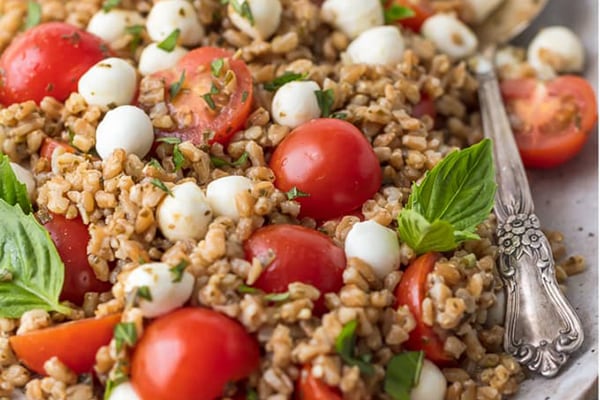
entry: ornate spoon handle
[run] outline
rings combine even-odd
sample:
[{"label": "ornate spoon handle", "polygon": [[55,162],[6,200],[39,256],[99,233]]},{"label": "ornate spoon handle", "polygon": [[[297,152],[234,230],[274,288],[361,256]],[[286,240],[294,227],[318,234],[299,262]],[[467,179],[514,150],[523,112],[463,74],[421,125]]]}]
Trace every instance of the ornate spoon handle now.
[{"label": "ornate spoon handle", "polygon": [[505,317],[505,331],[504,346],[506,351],[511,354],[522,364],[546,377],[551,377],[557,374],[570,355],[582,345],[584,338],[581,322],[556,282],[554,261],[548,240],[540,229],[540,223],[534,212],[534,206],[527,179],[503,105],[496,76],[490,63],[482,59],[476,67],[479,84],[479,93],[485,136],[493,140],[494,155],[498,188],[495,207],[498,223],[499,248],[500,252],[499,271],[506,288],[507,306]]}]

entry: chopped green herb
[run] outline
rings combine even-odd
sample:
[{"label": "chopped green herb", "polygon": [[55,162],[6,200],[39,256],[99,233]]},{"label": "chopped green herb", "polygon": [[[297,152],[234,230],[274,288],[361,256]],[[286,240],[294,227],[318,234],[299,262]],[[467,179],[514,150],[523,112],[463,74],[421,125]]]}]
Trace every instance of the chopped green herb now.
[{"label": "chopped green herb", "polygon": [[185,70],[183,70],[178,81],[171,84],[169,88],[169,92],[171,100],[175,99],[175,98],[179,93],[182,87],[185,80]]},{"label": "chopped green herb", "polygon": [[25,29],[29,29],[33,27],[38,25],[41,21],[42,12],[40,4],[35,1],[31,0],[28,2],[27,13],[27,17],[25,23]]},{"label": "chopped green herb", "polygon": [[136,293],[137,295],[137,297],[148,301],[152,301],[152,295],[149,287],[147,286],[139,286]]},{"label": "chopped green herb", "polygon": [[357,366],[361,372],[366,375],[371,375],[375,372],[373,366],[361,358],[357,358],[355,354],[356,334],[355,334],[358,323],[357,320],[352,320],[344,325],[340,333],[335,342],[335,349],[345,363],[352,366]]},{"label": "chopped green herb", "polygon": [[249,95],[249,92],[245,90],[244,90],[242,94],[241,102],[244,103],[245,103]]},{"label": "chopped green herb", "polygon": [[0,153],[0,198],[10,205],[19,205],[24,213],[28,214],[32,212],[32,206],[29,199],[26,186],[18,180],[10,164],[10,159],[5,155]]},{"label": "chopped green herb", "polygon": [[321,111],[321,117],[328,117],[335,100],[333,91],[332,89],[328,89],[323,91],[322,90],[318,90],[314,92],[317,99],[318,104]]},{"label": "chopped green herb", "polygon": [[148,164],[149,165],[157,169],[162,169],[162,167],[158,160],[157,160],[154,158],[152,158]]},{"label": "chopped green herb", "polygon": [[288,292],[284,292],[282,293],[271,293],[264,296],[264,300],[266,301],[278,303],[276,302],[282,302],[286,301],[290,299],[290,293]]},{"label": "chopped green herb", "polygon": [[171,190],[166,186],[164,182],[160,181],[158,178],[154,178],[150,181],[152,185],[158,188],[164,192],[171,196],[173,196],[173,194]]},{"label": "chopped green herb", "polygon": [[116,352],[120,352],[124,344],[130,347],[134,346],[137,340],[137,330],[134,322],[121,322],[115,326],[114,331],[114,336],[116,348]]},{"label": "chopped green herb", "polygon": [[258,289],[253,287],[243,284],[239,286],[238,286],[236,290],[240,293],[243,294],[252,294],[257,293],[260,291]]},{"label": "chopped green herb", "polygon": [[294,186],[290,190],[285,193],[288,200],[294,200],[297,198],[304,197],[308,197],[311,195],[308,193],[306,193],[298,189],[298,188]]},{"label": "chopped green herb", "polygon": [[238,14],[249,21],[251,25],[254,25],[255,21],[248,2],[246,1],[240,4],[240,0],[221,0],[221,4],[230,4],[234,10]]},{"label": "chopped green herb", "polygon": [[175,48],[177,44],[177,41],[180,35],[181,31],[178,28],[173,31],[161,42],[157,45],[157,47],[168,52],[172,52]]},{"label": "chopped green herb", "polygon": [[385,24],[392,24],[403,19],[410,18],[415,16],[415,12],[412,8],[395,4],[393,4],[385,9],[384,14]]},{"label": "chopped green herb", "polygon": [[492,143],[488,138],[466,149],[450,153],[428,173],[420,184],[414,185],[406,206],[398,216],[398,231],[401,239],[405,242],[418,254],[430,251],[448,251],[454,249],[463,241],[480,238],[475,232],[476,227],[488,217],[492,209],[496,190],[495,175],[492,154]]},{"label": "chopped green herb", "polygon": [[249,155],[247,152],[244,152],[238,159],[232,162],[230,162],[221,158],[213,156],[211,156],[211,162],[215,167],[220,168],[226,166],[236,167],[240,167],[244,165],[248,159]]},{"label": "chopped green herb", "polygon": [[202,96],[202,97],[208,106],[211,110],[215,110],[216,109],[216,105],[210,93],[208,93],[203,95]]},{"label": "chopped green herb", "polygon": [[130,50],[132,53],[136,51],[142,41],[142,33],[144,29],[144,25],[133,25],[125,28],[126,33],[127,33],[132,36],[132,38],[129,45]]},{"label": "chopped green herb", "polygon": [[346,120],[348,116],[348,114],[344,112],[336,112],[334,113],[333,113],[329,116],[332,118],[344,120]]},{"label": "chopped green herb", "polygon": [[217,58],[211,62],[211,72],[214,77],[219,77],[224,66],[224,59],[222,58]]},{"label": "chopped green herb", "polygon": [[173,149],[173,162],[175,167],[175,171],[179,171],[182,168],[185,161],[185,158],[183,154],[180,149],[179,145],[175,145]]},{"label": "chopped green herb", "polygon": [[290,71],[286,71],[280,76],[275,78],[273,81],[263,84],[264,89],[268,91],[275,91],[287,83],[295,81],[298,81],[306,79],[309,73],[302,74],[296,73]]},{"label": "chopped green herb", "polygon": [[110,10],[120,5],[121,1],[122,0],[105,0],[103,4],[102,8],[105,13],[109,12]]},{"label": "chopped green herb", "polygon": [[257,393],[254,389],[248,388],[246,391],[246,400],[258,400],[259,398]]},{"label": "chopped green herb", "polygon": [[211,156],[210,158],[211,162],[215,167],[219,168],[230,165],[231,164],[227,161],[221,158],[215,156]]},{"label": "chopped green herb", "polygon": [[181,282],[185,269],[188,265],[189,264],[187,260],[182,260],[175,266],[171,268],[170,269],[171,274],[173,283]]},{"label": "chopped green herb", "polygon": [[176,145],[180,144],[182,141],[180,138],[176,137],[162,137],[155,140],[158,142],[165,143],[169,144]]},{"label": "chopped green herb", "polygon": [[211,88],[209,93],[212,94],[217,94],[219,93],[219,89],[217,87],[214,83],[215,82],[211,83]]},{"label": "chopped green herb", "polygon": [[424,353],[421,351],[417,352],[404,352],[396,355],[387,363],[386,372],[384,383],[384,391],[388,394],[395,400],[410,400],[410,392],[419,382],[422,367],[424,358]]},{"label": "chopped green herb", "polygon": [[114,389],[114,388],[123,383],[128,381],[128,378],[121,365],[117,365],[117,368],[110,374],[109,378],[106,383],[104,393],[103,400],[109,400]]},{"label": "chopped green herb", "polygon": [[249,154],[248,152],[244,152],[237,160],[233,161],[230,165],[235,167],[239,167],[245,164],[249,156]]}]

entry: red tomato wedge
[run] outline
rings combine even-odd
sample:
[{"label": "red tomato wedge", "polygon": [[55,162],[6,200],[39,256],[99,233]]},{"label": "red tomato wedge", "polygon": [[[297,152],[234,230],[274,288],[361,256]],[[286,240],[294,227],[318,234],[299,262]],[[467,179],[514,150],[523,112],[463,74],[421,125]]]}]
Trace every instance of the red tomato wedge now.
[{"label": "red tomato wedge", "polygon": [[425,324],[422,320],[422,303],[427,294],[427,275],[433,271],[435,263],[440,257],[438,253],[427,253],[414,260],[404,272],[400,282],[396,289],[395,294],[398,305],[406,305],[416,320],[416,326],[414,330],[410,332],[409,340],[403,345],[410,350],[419,351],[421,350],[425,352],[426,358],[438,365],[448,365],[453,361],[452,357],[444,351],[444,344],[431,327]]},{"label": "red tomato wedge", "polygon": [[4,52],[0,58],[1,81],[0,86],[0,102],[5,105],[32,100],[38,103],[46,96],[51,96],[62,102],[72,93],[77,91],[78,80],[90,67],[111,54],[108,48],[101,39],[94,35],[69,24],[58,22],[49,22],[37,26],[25,32],[14,40]]},{"label": "red tomato wedge", "polygon": [[134,351],[131,367],[131,381],[140,397],[145,400],[207,399],[220,398],[227,384],[247,377],[259,366],[260,354],[258,343],[239,323],[215,311],[202,308],[182,308],[155,320],[148,326]]},{"label": "red tomato wedge", "polygon": [[344,120],[323,118],[310,121],[294,129],[276,148],[271,158],[270,165],[276,177],[275,186],[284,193],[295,189],[303,193],[295,199],[301,204],[300,215],[322,220],[331,219],[345,215],[359,208],[379,190],[382,174],[378,159],[369,143],[358,128]]},{"label": "red tomato wedge", "polygon": [[342,400],[342,397],[337,390],[334,389],[312,375],[310,365],[305,365],[302,370],[296,386],[296,391],[295,400]]},{"label": "red tomato wedge", "polygon": [[434,12],[428,0],[388,0],[385,4],[386,10],[395,5],[410,8],[415,14],[413,17],[405,18],[398,20],[397,23],[415,32],[420,32],[421,27],[426,19],[433,15]]},{"label": "red tomato wedge", "polygon": [[[191,51],[181,59],[175,68],[158,72],[153,75],[164,80],[168,99],[167,104],[172,115],[179,116],[175,130],[159,131],[158,136],[173,136],[192,141],[195,145],[217,142],[226,144],[230,139],[245,123],[251,110],[253,98],[253,85],[252,76],[244,61],[232,58],[232,53],[224,49],[211,47],[202,47]],[[170,88],[179,83],[184,78],[179,91],[175,94]],[[176,95],[171,97],[171,92]],[[224,61],[223,66],[218,67]]]},{"label": "red tomato wedge", "polygon": [[531,78],[502,81],[501,88],[511,120],[518,148],[525,166],[535,168],[550,168],[561,164],[575,157],[583,147],[598,118],[597,103],[593,88],[584,78],[571,75],[564,75],[544,83]]},{"label": "red tomato wedge", "polygon": [[95,361],[96,353],[100,347],[108,344],[113,336],[114,327],[119,323],[122,314],[115,314],[106,317],[85,319],[58,325],[48,328],[10,337],[9,342],[15,354],[29,369],[46,376],[43,366],[46,361],[56,356],[68,367],[78,374],[92,372]]},{"label": "red tomato wedge", "polygon": [[289,283],[298,282],[309,284],[317,288],[321,293],[321,297],[315,304],[315,311],[318,315],[326,310],[322,294],[333,292],[338,292],[343,284],[342,274],[346,264],[346,258],[343,250],[335,245],[329,237],[315,230],[295,225],[280,224],[267,226],[256,230],[244,245],[246,259],[250,261],[255,257],[262,261],[266,266],[254,286],[268,293],[278,293],[287,292]]}]

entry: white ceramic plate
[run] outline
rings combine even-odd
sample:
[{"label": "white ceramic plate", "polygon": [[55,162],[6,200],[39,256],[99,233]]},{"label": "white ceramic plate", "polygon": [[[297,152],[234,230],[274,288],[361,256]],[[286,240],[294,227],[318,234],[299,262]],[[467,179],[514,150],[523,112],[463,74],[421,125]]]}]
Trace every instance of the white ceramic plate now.
[{"label": "white ceramic plate", "polygon": [[[576,159],[558,168],[546,171],[528,171],[537,213],[545,228],[563,231],[568,253],[583,255],[587,261],[587,268],[585,272],[569,279],[568,296],[582,320],[585,331],[585,342],[581,350],[575,354],[562,373],[553,379],[534,377],[523,384],[516,399],[523,400],[562,400],[597,399],[598,352],[598,140],[597,129],[588,142],[582,154]],[[526,44],[541,26],[564,25],[574,30],[583,40],[587,53],[586,76],[593,84],[598,94],[598,0],[551,0],[547,8],[532,27],[519,38],[518,43]]]}]

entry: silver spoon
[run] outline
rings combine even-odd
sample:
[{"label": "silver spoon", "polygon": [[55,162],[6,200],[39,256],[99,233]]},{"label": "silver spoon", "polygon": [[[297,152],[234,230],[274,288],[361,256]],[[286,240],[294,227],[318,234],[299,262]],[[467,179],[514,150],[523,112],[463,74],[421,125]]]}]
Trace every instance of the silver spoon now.
[{"label": "silver spoon", "polygon": [[[582,346],[584,338],[583,327],[576,313],[558,286],[555,276],[555,265],[548,240],[540,229],[540,223],[534,212],[534,205],[526,176],[503,104],[491,57],[479,56],[474,68],[479,84],[479,95],[485,136],[493,140],[498,190],[496,194],[495,212],[497,217],[500,256],[499,270],[506,292],[504,349],[530,370],[547,377],[555,376],[573,353]],[[486,54],[492,55],[496,44],[505,42],[522,32],[547,4],[547,0],[505,0],[501,7],[481,25],[476,30]]]}]

